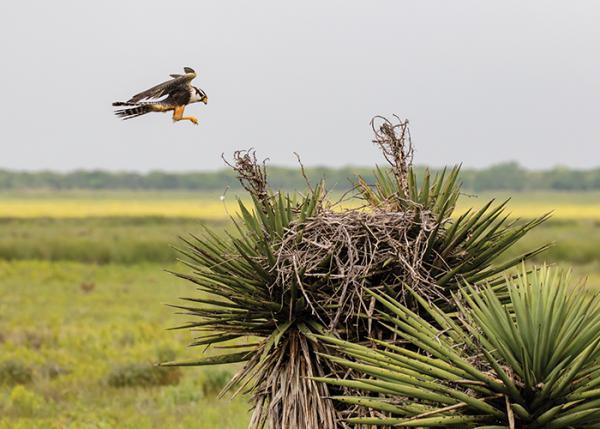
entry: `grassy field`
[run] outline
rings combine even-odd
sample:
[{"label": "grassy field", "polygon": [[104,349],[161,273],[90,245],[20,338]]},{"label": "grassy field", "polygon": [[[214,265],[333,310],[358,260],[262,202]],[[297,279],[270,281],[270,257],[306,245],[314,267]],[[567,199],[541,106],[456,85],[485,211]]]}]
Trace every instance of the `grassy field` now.
[{"label": "grassy field", "polygon": [[[175,303],[178,296],[191,295],[192,288],[162,270],[175,267],[177,236],[201,231],[203,225],[219,230],[227,227],[227,212],[217,195],[181,193],[92,193],[69,192],[56,195],[41,193],[0,195],[0,429],[31,428],[107,429],[118,428],[230,429],[245,428],[247,420],[247,406],[243,398],[216,400],[215,395],[227,374],[226,370],[215,368],[189,368],[167,371],[152,366],[158,361],[192,358],[202,351],[185,347],[192,340],[187,332],[165,330],[183,321],[165,303]],[[600,196],[592,194],[516,194],[510,207],[515,215],[530,217],[556,208],[554,219],[531,233],[511,254],[551,241],[557,244],[536,261],[575,265],[575,276],[579,278],[589,274],[589,284],[600,288]],[[461,207],[482,205],[491,195],[475,198],[464,196]],[[227,199],[229,213],[235,211],[231,194]]]},{"label": "grassy field", "polygon": [[[85,218],[63,219],[40,218],[26,219],[0,219],[0,260],[26,260],[37,259],[53,261],[74,261],[98,264],[127,264],[151,262],[167,264],[175,262],[177,255],[175,248],[180,242],[177,236],[184,236],[190,233],[201,234],[204,225],[222,232],[229,224],[225,221],[202,221],[185,218]],[[588,264],[600,259],[600,225],[599,221],[579,220],[551,220],[530,233],[505,256],[512,256],[548,242],[556,243],[551,249],[537,258],[535,262],[558,261],[574,264]]]},{"label": "grassy field", "polygon": [[220,383],[218,370],[194,368],[156,375],[155,363],[166,360],[191,358],[201,351],[184,347],[192,339],[187,332],[165,330],[182,322],[165,303],[176,301],[176,297],[190,294],[190,287],[164,272],[159,265],[95,265],[72,262],[20,261],[16,262],[0,262],[0,379],[5,383],[0,389],[0,428],[44,428],[165,428],[240,429],[245,427],[247,406],[243,399],[215,400]]},{"label": "grassy field", "polygon": [[108,263],[171,262],[175,261],[176,253],[171,246],[177,244],[179,235],[191,233],[200,233],[203,225],[208,225],[216,229],[221,229],[226,225],[226,221],[203,221],[187,218],[133,217],[118,217],[114,218],[25,218],[0,219],[0,258],[7,260],[23,259],[66,260],[104,264]]}]

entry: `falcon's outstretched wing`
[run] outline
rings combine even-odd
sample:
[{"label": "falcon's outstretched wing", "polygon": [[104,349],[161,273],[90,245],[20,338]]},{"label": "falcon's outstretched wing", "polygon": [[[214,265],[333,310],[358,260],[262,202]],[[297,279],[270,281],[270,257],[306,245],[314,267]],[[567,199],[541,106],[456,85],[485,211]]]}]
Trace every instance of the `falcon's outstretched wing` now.
[{"label": "falcon's outstretched wing", "polygon": [[195,71],[188,67],[184,67],[185,75],[171,75],[174,79],[169,80],[133,96],[128,102],[131,103],[135,103],[149,99],[156,99],[170,93],[174,90],[179,89],[182,87],[189,86],[191,82],[196,76]]}]

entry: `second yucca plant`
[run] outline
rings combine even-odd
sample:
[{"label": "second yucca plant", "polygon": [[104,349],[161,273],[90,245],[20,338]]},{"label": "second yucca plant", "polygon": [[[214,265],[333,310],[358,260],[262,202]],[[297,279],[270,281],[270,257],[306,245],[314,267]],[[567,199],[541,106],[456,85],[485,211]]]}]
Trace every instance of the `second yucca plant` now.
[{"label": "second yucca plant", "polygon": [[320,339],[329,343],[345,356],[329,355],[323,357],[363,375],[357,380],[319,379],[330,385],[350,387],[361,393],[333,398],[338,401],[364,408],[370,416],[349,418],[348,423],[359,425],[393,427],[468,427],[491,428],[600,428],[600,297],[577,289],[560,270],[543,267],[530,273],[525,270],[517,276],[507,280],[508,301],[502,302],[493,287],[476,288],[466,285],[456,298],[461,311],[459,321],[415,295],[426,318],[420,316],[407,307],[385,295],[375,295],[385,309],[380,315],[387,329],[398,337],[395,343],[374,340],[378,348],[371,348],[325,336]]}]

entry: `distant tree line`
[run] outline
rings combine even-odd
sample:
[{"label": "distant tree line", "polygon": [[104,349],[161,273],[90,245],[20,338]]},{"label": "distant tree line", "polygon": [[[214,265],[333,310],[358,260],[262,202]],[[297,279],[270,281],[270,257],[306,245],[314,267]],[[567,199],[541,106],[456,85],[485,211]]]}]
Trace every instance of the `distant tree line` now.
[{"label": "distant tree line", "polygon": [[[86,189],[95,190],[222,190],[228,186],[236,190],[239,186],[232,172],[227,169],[211,172],[189,172],[175,173],[156,171],[145,173],[123,172],[111,172],[98,170],[88,171],[81,170],[65,173],[46,171],[33,172],[5,170],[0,169],[0,190],[17,190],[38,189],[61,190]],[[578,190],[583,191],[600,190],[600,168],[581,170],[559,167],[542,171],[528,170],[514,162],[495,165],[484,169],[462,169],[463,189],[475,191],[496,190]],[[329,186],[337,190],[346,190],[352,186],[352,178],[359,174],[369,182],[374,182],[373,171],[366,168],[352,167],[336,168],[315,167],[306,169],[307,176],[315,182],[324,177]],[[291,168],[271,166],[268,170],[270,184],[276,189],[303,189],[306,183],[298,168]],[[419,177],[425,167],[418,167]]]}]

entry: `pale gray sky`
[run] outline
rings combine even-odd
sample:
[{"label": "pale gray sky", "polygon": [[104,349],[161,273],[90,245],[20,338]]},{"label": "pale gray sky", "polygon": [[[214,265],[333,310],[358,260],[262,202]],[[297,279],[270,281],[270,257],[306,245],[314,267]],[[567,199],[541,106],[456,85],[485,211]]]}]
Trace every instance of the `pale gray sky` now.
[{"label": "pale gray sky", "polygon": [[[396,113],[411,120],[417,163],[435,165],[463,162],[468,166],[484,166],[511,159],[538,169],[559,164],[580,167],[600,166],[600,1],[462,1],[348,1],[310,0],[294,1],[106,0],[100,1],[32,0],[4,2],[0,12],[2,102],[0,106],[0,167],[19,169],[54,169],[97,168],[146,171],[150,169],[191,170],[221,167],[220,153],[254,146],[260,156],[269,156],[274,164],[294,164],[293,150],[300,153],[306,165],[370,165],[381,160],[370,140],[369,120],[372,115]],[[185,121],[174,125],[166,114],[153,114],[123,123],[113,116],[111,103],[160,82],[187,64],[198,71],[197,85],[208,93],[209,105],[193,104],[188,111],[200,119],[199,127]]]}]

